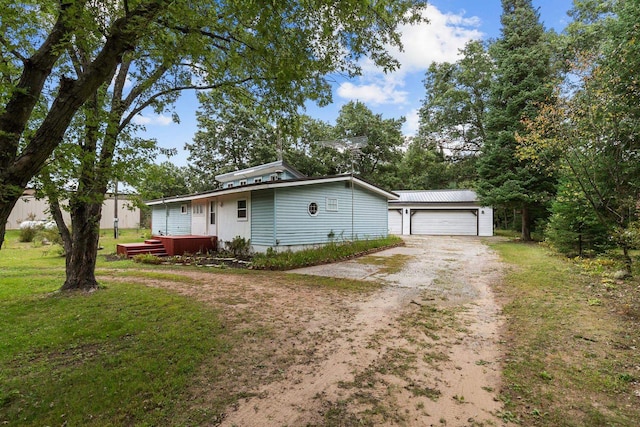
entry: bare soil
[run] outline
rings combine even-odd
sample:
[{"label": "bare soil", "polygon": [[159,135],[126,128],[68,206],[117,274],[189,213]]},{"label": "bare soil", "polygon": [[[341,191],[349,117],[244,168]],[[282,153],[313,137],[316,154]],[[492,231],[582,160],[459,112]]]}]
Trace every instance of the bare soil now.
[{"label": "bare soil", "polygon": [[[504,424],[499,417],[501,405],[497,398],[500,387],[500,330],[503,321],[491,287],[501,277],[503,265],[478,237],[432,237],[408,238],[405,245],[354,260],[282,273],[215,274],[177,269],[166,272],[182,276],[185,280],[141,279],[144,283],[194,297],[223,311],[228,326],[238,338],[226,359],[212,354],[211,363],[216,365],[216,381],[211,380],[211,367],[205,369],[192,386],[193,406],[206,413],[209,425],[238,426],[353,426],[357,425],[440,426],[496,426]],[[298,274],[335,277],[381,284],[365,292],[313,284],[327,279],[303,278]],[[220,400],[225,395],[228,405],[218,412],[209,402]]]}]

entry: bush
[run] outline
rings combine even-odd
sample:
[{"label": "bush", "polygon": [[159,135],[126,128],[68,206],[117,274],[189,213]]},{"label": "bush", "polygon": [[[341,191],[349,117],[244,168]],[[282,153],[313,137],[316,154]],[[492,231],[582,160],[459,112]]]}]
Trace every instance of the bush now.
[{"label": "bush", "polygon": [[57,244],[62,246],[63,244],[62,238],[58,229],[56,228],[40,228],[37,232],[35,239],[42,243],[48,242],[52,244]]},{"label": "bush", "polygon": [[32,226],[28,227],[20,228],[19,239],[20,242],[32,242],[34,239],[36,235],[41,228],[42,227],[36,226]]},{"label": "bush", "polygon": [[333,262],[362,254],[375,249],[379,249],[397,245],[402,243],[402,239],[396,236],[387,236],[389,237],[370,240],[358,240],[351,242],[340,243],[332,242],[316,248],[312,248],[294,252],[289,250],[282,252],[277,252],[274,250],[269,250],[264,254],[259,254],[254,257],[252,265],[255,269],[278,270],[285,270],[302,267]]},{"label": "bush", "polygon": [[251,248],[250,243],[250,239],[246,239],[240,236],[235,236],[232,241],[226,242],[226,249],[232,253],[236,258],[244,258],[248,257]]},{"label": "bush", "polygon": [[150,254],[137,254],[132,257],[133,261],[137,263],[148,264],[158,265],[158,264],[162,263],[162,259],[154,255]]},{"label": "bush", "polygon": [[579,256],[592,256],[603,252],[612,247],[612,242],[610,238],[610,230],[599,221],[591,206],[578,186],[569,178],[564,178],[560,183],[556,199],[553,203],[551,208],[552,214],[547,225],[545,232],[546,241],[557,251],[570,257]]}]

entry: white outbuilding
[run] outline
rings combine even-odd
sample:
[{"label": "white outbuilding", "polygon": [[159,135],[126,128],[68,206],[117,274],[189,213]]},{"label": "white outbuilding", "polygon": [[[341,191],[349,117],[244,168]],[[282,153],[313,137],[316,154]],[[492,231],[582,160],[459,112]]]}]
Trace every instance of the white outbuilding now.
[{"label": "white outbuilding", "polygon": [[493,236],[493,208],[479,205],[478,197],[473,190],[421,190],[419,191],[393,191],[399,196],[399,200],[389,200],[388,204],[389,212],[388,217],[389,233],[399,235],[456,235]]}]

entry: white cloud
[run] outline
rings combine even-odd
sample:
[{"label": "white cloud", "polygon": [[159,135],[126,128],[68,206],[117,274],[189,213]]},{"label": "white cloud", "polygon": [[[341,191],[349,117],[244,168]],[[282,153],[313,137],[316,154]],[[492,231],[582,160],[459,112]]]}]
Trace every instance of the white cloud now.
[{"label": "white cloud", "polygon": [[419,25],[405,26],[401,28],[404,51],[402,52],[395,48],[389,50],[400,62],[405,72],[426,69],[433,62],[455,61],[458,57],[458,52],[469,40],[480,39],[483,35],[479,29],[480,21],[479,17],[465,17],[463,11],[461,14],[443,13],[435,7],[429,7],[423,12],[425,17],[429,19],[429,23],[420,23]]},{"label": "white cloud", "polygon": [[483,33],[478,29],[481,22],[478,17],[465,17],[463,11],[461,14],[443,13],[435,7],[430,6],[423,12],[430,22],[413,25],[407,25],[400,27],[404,49],[400,51],[394,47],[388,47],[389,52],[400,62],[401,68],[393,73],[385,74],[369,59],[362,62],[363,75],[354,82],[348,82],[341,84],[337,91],[338,96],[345,99],[357,100],[378,105],[383,104],[406,104],[408,92],[399,89],[405,87],[405,78],[408,73],[424,73],[432,62],[452,62],[458,59],[460,49],[470,40],[482,38]]},{"label": "white cloud", "polygon": [[414,136],[417,134],[419,127],[419,109],[415,108],[410,111],[406,116],[406,121],[403,126],[403,134],[407,136]]},{"label": "white cloud", "polygon": [[144,116],[140,115],[135,116],[133,120],[134,123],[140,125],[151,125],[166,126],[172,123],[172,116],[160,115]]},{"label": "white cloud", "polygon": [[343,98],[348,99],[358,100],[365,103],[370,103],[374,105],[387,104],[406,104],[408,92],[399,89],[404,85],[402,81],[398,81],[394,75],[377,75],[373,74],[368,77],[368,83],[359,84],[357,85],[350,82],[346,82],[340,85],[337,90],[338,95]]}]

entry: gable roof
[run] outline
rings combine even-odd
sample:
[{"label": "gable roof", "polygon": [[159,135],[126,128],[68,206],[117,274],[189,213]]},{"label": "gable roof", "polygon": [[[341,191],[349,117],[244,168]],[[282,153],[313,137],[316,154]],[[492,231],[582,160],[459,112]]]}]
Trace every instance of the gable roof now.
[{"label": "gable roof", "polygon": [[224,183],[235,180],[261,176],[268,174],[281,172],[286,169],[289,172],[296,178],[303,178],[306,176],[284,161],[282,160],[277,161],[252,167],[217,175],[214,177],[217,181]]},{"label": "gable roof", "polygon": [[467,189],[461,190],[429,190],[407,191],[394,191],[400,198],[390,202],[395,203],[478,203],[478,198],[475,192]]},{"label": "gable roof", "polygon": [[237,187],[217,189],[205,192],[186,195],[175,196],[151,200],[144,203],[149,206],[175,202],[184,202],[231,194],[268,189],[275,188],[297,187],[316,184],[336,182],[351,182],[355,185],[375,193],[389,200],[398,200],[398,195],[392,192],[387,191],[351,174],[338,175],[312,178],[306,177],[302,178],[255,183]]}]

